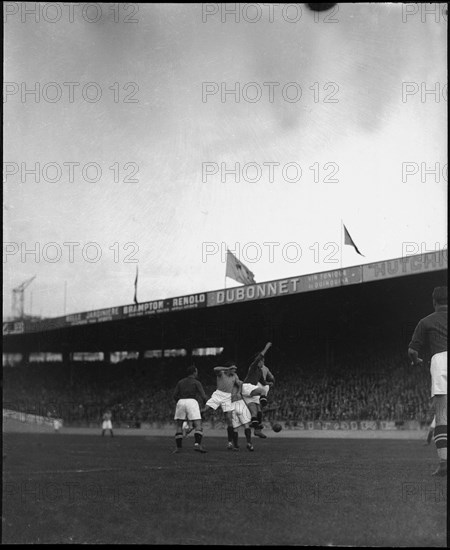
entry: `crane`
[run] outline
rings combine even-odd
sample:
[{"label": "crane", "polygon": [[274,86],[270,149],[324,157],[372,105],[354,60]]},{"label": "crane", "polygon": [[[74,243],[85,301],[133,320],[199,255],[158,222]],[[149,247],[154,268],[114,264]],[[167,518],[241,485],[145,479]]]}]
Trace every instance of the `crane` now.
[{"label": "crane", "polygon": [[16,319],[23,319],[24,315],[24,291],[31,283],[36,277],[35,275],[29,279],[28,279],[23,282],[17,287],[12,290],[12,305],[13,317]]}]

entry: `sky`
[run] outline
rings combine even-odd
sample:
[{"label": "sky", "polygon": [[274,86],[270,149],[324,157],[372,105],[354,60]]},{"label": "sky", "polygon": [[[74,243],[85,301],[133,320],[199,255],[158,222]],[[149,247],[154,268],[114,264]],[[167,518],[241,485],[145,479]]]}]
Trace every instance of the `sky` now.
[{"label": "sky", "polygon": [[[133,303],[135,275],[138,267],[138,301],[148,301],[238,285],[225,277],[225,252],[228,247],[250,268],[259,282],[400,257],[407,253],[447,248],[447,175],[446,18],[442,10],[435,13],[408,13],[402,4],[339,4],[339,10],[314,15],[305,5],[238,4],[238,15],[223,13],[223,4],[98,4],[100,11],[74,4],[72,16],[63,4],[37,3],[39,15],[23,12],[27,3],[11,3],[5,26],[3,221],[4,317],[12,314],[11,290],[36,274],[25,293],[25,313],[48,317]],[[341,246],[343,222],[364,258],[350,246]],[[237,168],[240,178],[224,171]],[[438,168],[438,176],[425,169]]]}]

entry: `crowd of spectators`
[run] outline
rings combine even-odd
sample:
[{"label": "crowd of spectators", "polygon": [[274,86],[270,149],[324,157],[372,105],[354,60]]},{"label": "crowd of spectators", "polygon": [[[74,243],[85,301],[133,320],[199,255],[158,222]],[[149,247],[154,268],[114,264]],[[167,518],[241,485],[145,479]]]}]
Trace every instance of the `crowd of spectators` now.
[{"label": "crowd of spectators", "polygon": [[[288,422],[319,421],[382,420],[401,422],[409,420],[429,421],[429,370],[425,367],[410,367],[404,353],[390,350],[369,355],[342,354],[326,364],[314,358],[306,360],[284,359],[282,365],[268,364],[276,378],[276,383],[269,396],[268,419]],[[173,391],[176,381],[183,376],[187,363],[185,358],[165,358],[142,361],[127,360],[115,365],[100,363],[73,363],[69,366],[58,364],[31,364],[27,366],[4,368],[4,407],[45,416],[62,417],[66,425],[86,425],[99,422],[105,409],[111,409],[115,423],[138,426],[145,422],[164,423],[172,420],[174,411]],[[200,378],[208,395],[215,391],[212,367],[221,363],[217,357],[201,357],[196,360]],[[241,379],[245,377],[246,367],[238,370]]]}]

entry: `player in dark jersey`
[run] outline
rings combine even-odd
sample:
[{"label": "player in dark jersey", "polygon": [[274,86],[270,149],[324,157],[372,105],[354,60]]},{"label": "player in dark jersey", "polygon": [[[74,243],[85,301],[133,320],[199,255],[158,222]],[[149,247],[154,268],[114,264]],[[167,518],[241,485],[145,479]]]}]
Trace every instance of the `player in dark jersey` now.
[{"label": "player in dark jersey", "polygon": [[413,365],[421,365],[423,361],[418,354],[429,353],[431,357],[430,371],[431,375],[431,389],[432,403],[435,412],[436,424],[434,432],[434,438],[440,463],[438,468],[432,475],[445,476],[447,473],[447,307],[447,287],[436,287],[432,293],[434,312],[419,321],[408,348],[408,354]]},{"label": "player in dark jersey", "polygon": [[267,395],[268,387],[269,387],[263,376],[264,357],[262,353],[258,354],[249,367],[246,378],[244,380],[242,387],[242,396],[250,411],[251,415],[251,425],[254,429],[255,435],[265,439],[266,437],[261,431],[263,427],[262,424],[262,412],[260,402],[261,395]]},{"label": "player in dark jersey", "polygon": [[202,385],[197,379],[198,373],[196,366],[190,366],[187,370],[188,376],[178,382],[173,396],[176,402],[175,419],[177,423],[177,430],[175,435],[176,447],[175,452],[181,452],[182,447],[183,433],[182,427],[185,420],[192,421],[195,429],[194,435],[195,439],[194,450],[203,453],[208,452],[201,446],[203,433],[201,414],[199,404],[200,399],[204,404],[207,398]]}]

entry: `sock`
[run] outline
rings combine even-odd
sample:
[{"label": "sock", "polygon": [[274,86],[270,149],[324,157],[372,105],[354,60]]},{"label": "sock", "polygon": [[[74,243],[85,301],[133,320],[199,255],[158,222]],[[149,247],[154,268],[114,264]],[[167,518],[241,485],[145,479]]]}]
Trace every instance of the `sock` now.
[{"label": "sock", "polygon": [[182,448],[182,444],[183,436],[182,432],[177,432],[175,435],[176,447],[178,448]]},{"label": "sock", "polygon": [[113,432],[114,431],[110,430],[111,437],[114,437]]},{"label": "sock", "polygon": [[251,422],[252,427],[254,427],[258,425],[259,423],[257,417],[253,416],[252,415]]},{"label": "sock", "polygon": [[427,443],[430,444],[434,434],[434,429],[432,428],[430,428],[428,434],[427,439]]},{"label": "sock", "polygon": [[434,431],[434,439],[437,450],[438,456],[441,461],[447,461],[447,425],[437,425]]},{"label": "sock", "polygon": [[234,431],[232,426],[228,426],[227,428],[228,438],[228,442],[231,443],[233,442],[233,435]]},{"label": "sock", "polygon": [[261,396],[260,399],[260,405],[262,408],[266,407],[267,403],[267,398],[265,396]]},{"label": "sock", "polygon": [[200,445],[202,440],[202,434],[203,436],[202,430],[197,430],[194,432],[195,444],[196,445]]},{"label": "sock", "polygon": [[102,434],[100,435],[104,436],[105,432],[106,431],[102,430]]},{"label": "sock", "polygon": [[238,431],[236,430],[237,431],[233,431],[233,443],[235,447],[238,447]]},{"label": "sock", "polygon": [[251,429],[246,427],[244,431],[247,442],[247,443],[251,443]]},{"label": "sock", "polygon": [[258,411],[257,416],[258,423],[261,424],[262,422],[262,411]]}]

